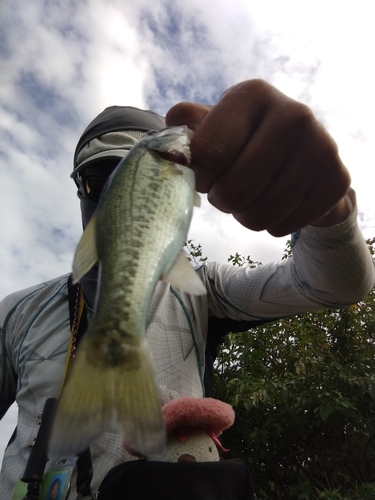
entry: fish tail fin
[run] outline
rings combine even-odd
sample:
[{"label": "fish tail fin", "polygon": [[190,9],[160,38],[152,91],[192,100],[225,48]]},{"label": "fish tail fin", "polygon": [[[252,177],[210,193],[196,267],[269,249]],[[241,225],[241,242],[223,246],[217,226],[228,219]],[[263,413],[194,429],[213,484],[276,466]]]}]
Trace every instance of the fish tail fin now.
[{"label": "fish tail fin", "polygon": [[60,398],[49,443],[49,457],[63,456],[83,451],[105,431],[119,432],[128,447],[147,457],[159,454],[164,450],[166,440],[159,391],[155,381],[154,372],[149,347],[145,341],[134,347],[130,346],[132,363],[123,362],[111,365],[90,357],[89,339],[84,339],[72,367],[71,373]]}]

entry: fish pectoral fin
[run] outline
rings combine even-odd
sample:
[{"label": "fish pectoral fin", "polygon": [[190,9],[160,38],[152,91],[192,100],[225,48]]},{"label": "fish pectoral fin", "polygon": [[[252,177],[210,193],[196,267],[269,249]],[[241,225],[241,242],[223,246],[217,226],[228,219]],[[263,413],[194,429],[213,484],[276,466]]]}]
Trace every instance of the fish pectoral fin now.
[{"label": "fish pectoral fin", "polygon": [[73,261],[73,283],[77,283],[96,263],[98,261],[98,257],[96,245],[96,213],[94,213],[85,229],[83,234],[78,244]]},{"label": "fish pectoral fin", "polygon": [[167,179],[170,177],[183,175],[183,172],[178,168],[177,167],[175,163],[171,162],[167,162],[160,170],[159,174],[161,178]]},{"label": "fish pectoral fin", "polygon": [[194,200],[193,205],[196,207],[200,207],[201,205],[201,200],[200,196],[197,191],[194,190]]},{"label": "fish pectoral fin", "polygon": [[205,295],[207,292],[206,288],[190,263],[185,252],[182,250],[177,257],[171,268],[166,275],[162,279],[169,282],[174,286],[191,295]]},{"label": "fish pectoral fin", "polygon": [[64,456],[83,451],[104,432],[118,432],[130,448],[147,457],[163,453],[166,440],[164,424],[158,387],[156,385],[149,347],[145,341],[136,347],[132,346],[131,363],[123,362],[112,365],[102,360],[90,359],[89,341],[83,339],[69,377],[60,397],[49,442],[49,457]]}]

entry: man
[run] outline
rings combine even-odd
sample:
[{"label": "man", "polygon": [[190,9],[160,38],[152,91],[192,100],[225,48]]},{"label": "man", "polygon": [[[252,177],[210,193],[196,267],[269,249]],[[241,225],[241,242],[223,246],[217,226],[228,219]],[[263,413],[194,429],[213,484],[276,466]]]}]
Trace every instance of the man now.
[{"label": "man", "polygon": [[[156,289],[149,309],[147,335],[154,359],[158,384],[184,395],[199,397],[210,394],[212,382],[212,365],[218,343],[226,332],[246,329],[266,321],[307,311],[346,306],[359,301],[374,286],[374,265],[356,222],[356,204],[354,192],[350,188],[350,176],[339,158],[335,143],[305,106],[290,99],[263,81],[251,80],[230,88],[215,107],[182,102],[170,109],[166,117],[166,126],[185,124],[195,132],[191,145],[192,167],[195,171],[197,191],[208,194],[209,201],[220,210],[231,214],[249,230],[266,230],[276,237],[292,232],[293,258],[254,269],[240,268],[213,262],[196,270],[207,289],[207,296],[197,298],[180,293],[161,282]],[[2,372],[0,409],[2,416],[15,399],[19,406],[18,427],[6,451],[2,470],[0,498],[9,498],[16,482],[21,477],[37,431],[45,400],[50,397],[57,397],[61,387],[69,345],[71,323],[79,337],[92,316],[98,271],[94,267],[81,281],[85,307],[84,313],[79,316],[80,291],[68,283],[69,274],[4,298],[1,311],[2,337]],[[94,119],[84,132],[77,145],[72,176],[77,184],[84,228],[94,212],[105,180],[128,150],[149,130],[161,130],[165,125],[164,119],[153,113],[130,108],[110,107]],[[135,459],[125,452],[118,436],[106,433],[90,447],[94,472],[91,490],[96,491],[105,474],[118,464]],[[75,498],[73,488],[70,498]]]}]

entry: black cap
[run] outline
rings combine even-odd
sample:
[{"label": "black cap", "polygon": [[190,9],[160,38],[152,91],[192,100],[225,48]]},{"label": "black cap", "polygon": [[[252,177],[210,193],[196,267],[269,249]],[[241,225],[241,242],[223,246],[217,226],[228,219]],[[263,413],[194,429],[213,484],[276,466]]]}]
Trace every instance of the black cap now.
[{"label": "black cap", "polygon": [[78,156],[81,150],[93,139],[108,133],[119,131],[134,131],[147,132],[153,130],[159,131],[166,127],[164,118],[151,111],[138,109],[138,108],[127,106],[112,106],[107,108],[96,117],[87,127],[80,138],[75,151],[74,158],[74,168],[71,176],[74,177],[78,166],[77,161]]}]

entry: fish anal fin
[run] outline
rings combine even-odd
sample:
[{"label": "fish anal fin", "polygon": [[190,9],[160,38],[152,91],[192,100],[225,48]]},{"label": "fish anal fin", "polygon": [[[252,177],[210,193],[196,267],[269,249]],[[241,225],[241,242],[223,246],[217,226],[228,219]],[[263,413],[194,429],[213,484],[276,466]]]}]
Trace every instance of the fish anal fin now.
[{"label": "fish anal fin", "polygon": [[162,279],[171,283],[172,285],[181,290],[192,295],[205,295],[207,291],[203,283],[188,260],[186,253],[182,249],[169,271]]},{"label": "fish anal fin", "polygon": [[111,431],[118,432],[130,447],[145,456],[154,456],[164,451],[166,439],[158,387],[155,382],[154,372],[148,346],[145,341],[135,348],[140,350],[137,357],[140,361],[136,367],[130,368],[123,363],[112,366],[101,361],[92,362],[89,357],[88,342],[84,342],[84,338],[74,362],[71,373],[60,397],[49,443],[49,457],[78,453],[84,450],[104,432]]},{"label": "fish anal fin", "polygon": [[76,249],[73,261],[73,282],[76,283],[95,265],[98,260],[98,257],[96,245],[96,213],[94,213],[86,227]]}]

